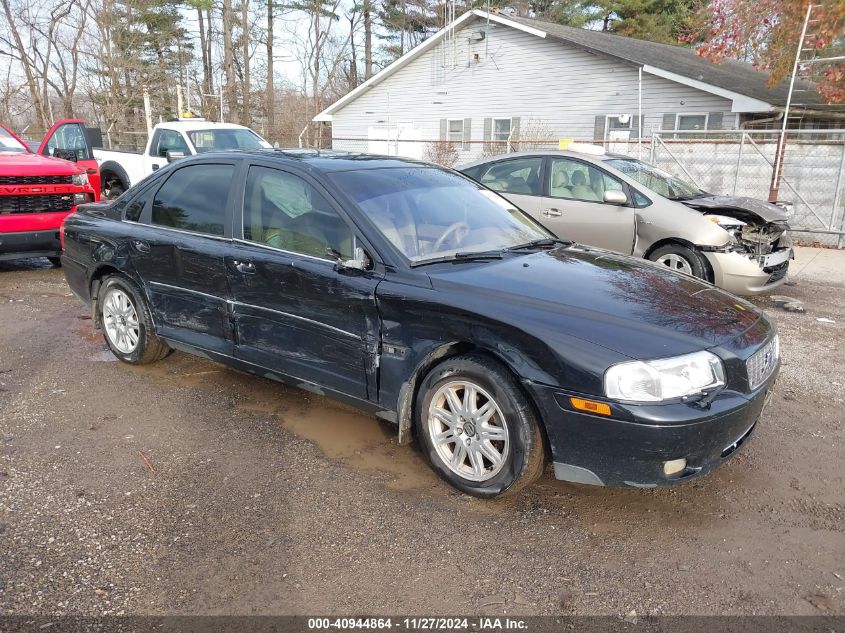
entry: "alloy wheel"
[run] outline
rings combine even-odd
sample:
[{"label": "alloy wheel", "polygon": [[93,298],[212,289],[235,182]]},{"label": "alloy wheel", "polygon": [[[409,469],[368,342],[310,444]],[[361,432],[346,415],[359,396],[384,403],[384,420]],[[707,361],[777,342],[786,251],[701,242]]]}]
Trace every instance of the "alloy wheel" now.
[{"label": "alloy wheel", "polygon": [[658,263],[662,264],[675,271],[684,273],[689,275],[693,275],[692,265],[690,263],[687,259],[679,255],[672,253],[668,253],[663,255],[656,260]]},{"label": "alloy wheel", "polygon": [[477,384],[466,380],[447,382],[437,390],[431,400],[428,413],[428,431],[437,455],[450,470],[463,478],[479,482],[489,480],[500,472],[507,459],[510,448],[508,429],[500,409],[491,396]]},{"label": "alloy wheel", "polygon": [[108,339],[116,349],[125,354],[130,354],[136,349],[140,336],[140,326],[136,308],[128,294],[121,289],[113,288],[108,290],[103,302],[103,323]]}]

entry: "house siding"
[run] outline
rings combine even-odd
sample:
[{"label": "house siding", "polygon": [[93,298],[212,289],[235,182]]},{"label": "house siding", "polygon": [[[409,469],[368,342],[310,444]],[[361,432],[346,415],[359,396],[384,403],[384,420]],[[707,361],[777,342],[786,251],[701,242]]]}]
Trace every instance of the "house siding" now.
[{"label": "house siding", "polygon": [[[454,46],[439,44],[365,92],[333,114],[333,145],[339,149],[366,150],[362,140],[377,137],[383,129],[402,127],[400,139],[429,141],[441,139],[441,119],[471,119],[470,143],[465,143],[462,158],[477,153],[484,138],[484,119],[519,117],[523,133],[531,128],[551,142],[562,137],[593,141],[597,115],[638,114],[638,68],[555,41],[475,18],[455,33]],[[643,136],[662,128],[666,114],[722,113],[722,127],[729,130],[737,126],[730,100],[643,72],[642,89]],[[470,33],[486,30],[486,41],[469,41]]]}]

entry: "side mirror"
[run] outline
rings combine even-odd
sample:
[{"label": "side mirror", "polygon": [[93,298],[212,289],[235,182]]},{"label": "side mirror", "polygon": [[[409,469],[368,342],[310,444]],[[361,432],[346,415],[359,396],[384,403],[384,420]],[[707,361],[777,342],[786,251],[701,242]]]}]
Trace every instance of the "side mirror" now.
[{"label": "side mirror", "polygon": [[622,191],[616,190],[608,190],[604,192],[603,199],[604,203],[616,205],[626,205],[628,201],[626,194]]},{"label": "side mirror", "polygon": [[168,163],[171,163],[186,156],[185,152],[176,150],[168,150],[166,153],[166,158]]},{"label": "side mirror", "polygon": [[369,265],[369,260],[361,246],[354,249],[354,256],[350,259],[346,259],[338,252],[331,248],[325,249],[328,256],[335,258],[338,269],[349,269],[363,271],[368,269]]}]

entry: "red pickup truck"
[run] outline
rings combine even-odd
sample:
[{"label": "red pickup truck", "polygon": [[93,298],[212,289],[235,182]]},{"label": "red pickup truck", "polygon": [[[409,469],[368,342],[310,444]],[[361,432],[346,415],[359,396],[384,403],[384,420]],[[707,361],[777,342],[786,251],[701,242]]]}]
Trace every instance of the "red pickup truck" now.
[{"label": "red pickup truck", "polygon": [[97,200],[100,190],[99,173],[81,120],[63,120],[56,123],[41,142],[37,152],[31,151],[24,142],[4,126],[0,125],[0,261],[30,257],[47,257],[57,266],[60,262],[61,248],[59,232],[63,220],[75,210],[78,204]]}]

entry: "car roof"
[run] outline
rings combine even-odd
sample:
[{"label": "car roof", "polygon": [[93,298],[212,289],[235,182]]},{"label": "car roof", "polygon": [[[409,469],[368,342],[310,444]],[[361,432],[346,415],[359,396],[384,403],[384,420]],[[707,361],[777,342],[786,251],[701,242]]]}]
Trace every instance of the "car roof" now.
[{"label": "car roof", "polygon": [[524,157],[543,156],[554,156],[569,157],[596,162],[601,162],[610,159],[627,159],[632,160],[633,158],[624,154],[610,153],[598,154],[568,150],[557,150],[539,149],[541,150],[508,153],[495,155],[464,164],[456,167],[459,171],[473,167],[505,159]]},{"label": "car roof", "polygon": [[179,120],[165,121],[156,125],[156,128],[169,129],[173,129],[185,131],[190,131],[216,129],[250,129],[245,126],[237,124],[216,122],[203,119],[181,119]]},{"label": "car roof", "polygon": [[192,158],[224,157],[241,158],[247,155],[299,167],[312,169],[323,172],[355,171],[359,170],[407,167],[438,167],[429,163],[412,159],[374,154],[358,153],[329,150],[317,150],[301,148],[269,148],[267,149],[256,149],[201,153]]}]

